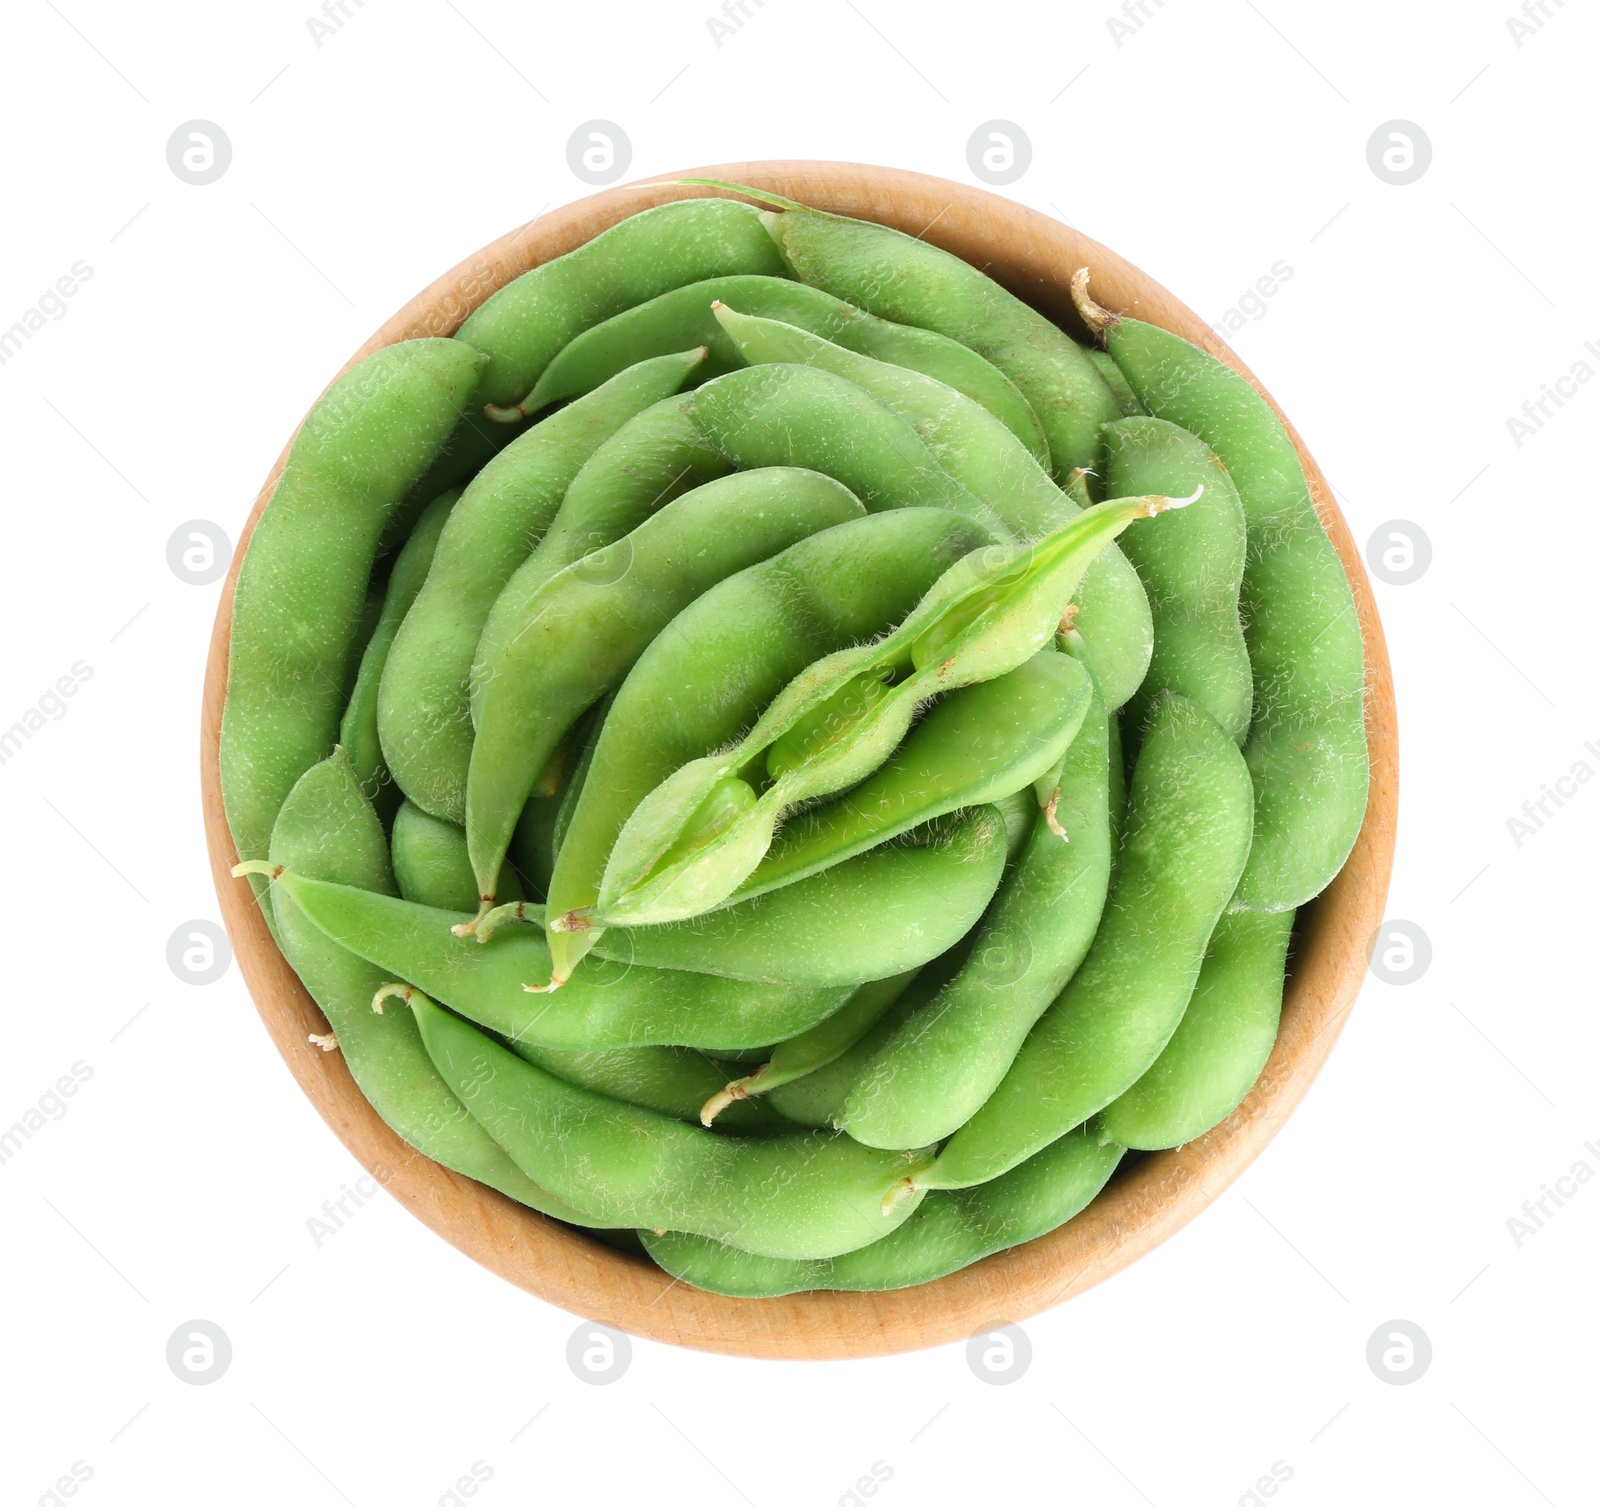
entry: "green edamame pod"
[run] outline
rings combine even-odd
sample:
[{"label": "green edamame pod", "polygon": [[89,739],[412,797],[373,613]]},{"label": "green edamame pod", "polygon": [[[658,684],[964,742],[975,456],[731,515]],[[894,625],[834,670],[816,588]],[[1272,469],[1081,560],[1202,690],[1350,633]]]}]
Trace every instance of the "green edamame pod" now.
[{"label": "green edamame pod", "polygon": [[631,418],[595,451],[573,478],[548,529],[521,570],[541,569],[550,577],[573,562],[624,537],[681,494],[728,474],[732,464],[710,445],[682,411],[677,395],[659,401]]},{"label": "green edamame pod", "polygon": [[586,1051],[659,1044],[688,1046],[719,1054],[758,1048],[807,1030],[845,1003],[852,991],[748,983],[679,970],[619,965],[600,960],[553,996],[531,990],[527,982],[550,977],[549,951],[537,927],[506,927],[486,943],[453,934],[451,927],[470,918],[470,913],[437,910],[341,884],[320,882],[286,869],[274,878],[319,930],[376,965],[387,979],[403,979],[496,1034],[553,1048]]},{"label": "green edamame pod", "polygon": [[1143,1076],[1103,1112],[1104,1136],[1122,1146],[1153,1150],[1178,1146],[1195,1139],[1226,1119],[1252,1089],[1275,1044],[1283,995],[1285,959],[1295,912],[1236,912],[1223,915],[1213,932],[1191,1001],[1173,1037]]},{"label": "green edamame pod", "polygon": [[[327,1018],[343,1058],[361,1092],[386,1123],[411,1146],[451,1170],[484,1182],[519,1202],[567,1222],[586,1224],[591,1220],[530,1181],[476,1123],[435,1070],[408,1012],[376,1015],[370,1003],[387,978],[365,960],[339,946],[308,921],[282,888],[274,886],[270,893],[283,953]],[[271,835],[271,863],[292,864],[325,880],[389,895],[394,888],[382,826],[363,793],[347,754],[341,749],[303,774],[283,804]]]},{"label": "green edamame pod", "polygon": [[[462,910],[476,907],[476,890],[464,830],[429,814],[407,801],[396,812],[390,837],[392,861],[401,896],[410,902],[438,909]],[[508,864],[500,876],[500,890],[508,902],[523,898],[515,870]]]},{"label": "green edamame pod", "polygon": [[760,1096],[830,1064],[859,1041],[894,1003],[914,979],[918,970],[909,971],[861,985],[844,1006],[809,1030],[778,1044],[754,1072],[723,1084],[701,1104],[699,1119],[707,1127],[733,1106]]},{"label": "green edamame pod", "polygon": [[231,630],[227,694],[220,731],[219,770],[229,826],[241,860],[264,859],[273,822],[291,787],[308,768],[329,756],[337,738],[346,672],[383,526],[408,487],[421,475],[473,392],[484,357],[459,341],[433,339],[404,342],[381,349],[336,381],[311,412],[294,441],[283,474],[252,535],[237,581]]},{"label": "green edamame pod", "polygon": [[883,1209],[884,1197],[908,1169],[904,1155],[873,1151],[841,1137],[805,1133],[765,1138],[730,1138],[569,1085],[523,1060],[418,994],[410,1001],[431,1058],[474,1116],[531,1177],[536,1172],[557,1194],[620,1223],[701,1233],[761,1254],[807,1259],[842,1253],[883,1237],[910,1216],[915,1200]]},{"label": "green edamame pod", "polygon": [[675,391],[703,355],[693,350],[641,363],[522,434],[475,477],[452,511],[439,540],[428,576],[395,636],[379,688],[378,725],[384,758],[404,794],[429,813],[463,825],[468,767],[472,743],[468,679],[479,637],[497,595],[543,534],[575,473],[596,447],[639,410]]},{"label": "green edamame pod", "polygon": [[999,517],[939,466],[911,426],[881,402],[850,382],[814,367],[786,364],[736,370],[703,385],[683,402],[683,411],[712,444],[739,469],[798,464],[843,481],[871,512],[910,506],[935,507],[967,517],[997,541],[1011,537]]},{"label": "green edamame pod", "polygon": [[1089,348],[1087,354],[1110,389],[1124,417],[1140,415],[1145,412],[1143,405],[1126,377],[1108,352],[1102,349]]},{"label": "green edamame pod", "polygon": [[608,548],[586,556],[550,578],[534,560],[511,578],[488,616],[473,664],[471,706],[475,730],[468,773],[466,832],[484,912],[496,902],[495,884],[518,818],[545,763],[579,716],[605,692],[620,683],[636,659],[679,612],[713,584],[817,532],[865,515],[860,503],[840,483],[812,471],[775,467],[721,478],[688,492]]},{"label": "green edamame pod", "polygon": [[[583,1052],[552,1049],[524,1040],[507,1043],[517,1056],[573,1086],[683,1121],[696,1123],[707,1094],[721,1086],[727,1074],[727,1065],[695,1049],[670,1046],[647,1046]],[[723,1129],[741,1132],[796,1128],[767,1104],[756,1099],[736,1106],[721,1124]]]},{"label": "green edamame pod", "polygon": [[[742,734],[755,708],[766,705],[791,678],[821,656],[873,638],[903,618],[945,569],[981,542],[981,535],[962,519],[934,509],[907,509],[878,514],[821,533],[719,584],[680,614],[639,660],[616,695],[560,846],[548,891],[550,913],[559,916],[593,905],[614,839],[640,800],[673,770]],[[551,953],[561,977],[569,974],[583,951],[577,932],[550,935]]]},{"label": "green edamame pod", "polygon": [[1236,742],[1243,743],[1250,725],[1253,686],[1251,668],[1239,611],[1239,590],[1245,567],[1246,535],[1244,513],[1231,479],[1209,447],[1189,432],[1160,418],[1132,417],[1105,426],[1107,485],[1114,494],[1180,486],[1187,492],[1203,487],[1201,499],[1167,528],[1129,533],[1126,552],[1146,585],[1155,625],[1155,649],[1148,673],[1128,711],[1132,728],[1139,729],[1154,699],[1164,690],[1184,695],[1205,709]]},{"label": "green edamame pod", "polygon": [[725,200],[699,199],[670,203],[634,214],[566,254],[529,271],[492,295],[463,323],[458,337],[490,357],[479,389],[482,402],[493,407],[515,405],[527,395],[549,361],[581,331],[629,307],[688,283],[731,272],[782,275],[784,268],[754,210]]},{"label": "green edamame pod", "polygon": [[1100,425],[1121,415],[1115,398],[1083,348],[1044,317],[969,263],[928,243],[878,224],[825,213],[760,190],[690,179],[738,192],[784,211],[764,218],[793,275],[880,317],[937,331],[975,350],[1012,379],[1029,402],[1044,429],[1056,475],[1063,478],[1073,468],[1098,466]]},{"label": "green edamame pod", "polygon": [[959,808],[997,802],[1028,788],[1044,773],[1058,765],[1082,727],[1094,690],[1088,673],[1077,662],[1049,647],[1020,667],[993,680],[957,690],[936,701],[887,762],[863,783],[829,805],[802,812],[785,826],[753,873],[725,903],[735,904],[795,882],[925,822]]},{"label": "green edamame pod", "polygon": [[1183,698],[1168,695],[1152,711],[1133,776],[1120,870],[1089,954],[1060,995],[1042,1016],[994,1093],[944,1147],[938,1162],[919,1182],[927,1187],[961,1187],[995,1178],[1098,1112],[1138,1081],[1171,1038],[1191,997],[1210,936],[1237,883],[1250,847],[1252,794],[1248,772],[1235,744],[1204,711]]},{"label": "green edamame pod", "polygon": [[[939,381],[862,355],[776,319],[752,317],[719,304],[713,307],[718,322],[752,366],[783,362],[818,367],[853,383],[889,407],[911,426],[940,467],[975,495],[1017,537],[1028,541],[1050,533],[1081,511],[1078,503],[1064,495],[1037,461],[1004,425],[973,401]],[[1141,581],[1116,544],[1108,546],[1089,566],[1078,591],[1076,626],[1088,642],[1104,693],[1113,709],[1129,699],[1146,675],[1153,643],[1151,613]],[[1113,489],[1113,495],[1130,496],[1157,488]]]},{"label": "green edamame pod", "polygon": [[815,1128],[838,1129],[849,1095],[863,1068],[902,1024],[934,997],[963,964],[970,951],[970,937],[921,969],[876,1021],[845,1050],[830,1061],[768,1092],[772,1104],[786,1119]]},{"label": "green edamame pod", "polygon": [[[608,858],[597,904],[586,916],[552,915],[553,932],[684,920],[719,905],[752,872],[769,848],[777,824],[791,806],[856,784],[880,766],[904,736],[917,704],[935,693],[996,678],[1028,660],[1055,637],[1060,618],[1089,561],[1133,522],[1194,501],[1162,496],[1108,502],[1086,512],[1043,540],[1026,546],[995,546],[974,552],[948,570],[900,626],[878,643],[836,653],[808,667],[769,705],[749,733],[732,747],[682,767],[637,805]],[[772,783],[758,795],[750,782],[762,761]]]},{"label": "green edamame pod", "polygon": [[804,1290],[886,1291],[935,1280],[998,1252],[1050,1233],[1082,1211],[1108,1182],[1123,1154],[1119,1146],[1104,1145],[1092,1130],[1079,1129],[1064,1136],[1000,1178],[969,1189],[930,1192],[916,1213],[881,1241],[834,1258],[807,1262],[762,1257],[696,1234],[643,1232],[644,1248],[668,1274],[698,1288],[733,1297],[773,1297]]},{"label": "green edamame pod", "polygon": [[1369,767],[1364,720],[1364,660],[1360,629],[1348,580],[1317,513],[1298,455],[1280,420],[1250,382],[1192,344],[1156,326],[1109,313],[1089,299],[1087,271],[1074,275],[1073,294],[1087,322],[1098,332],[1151,413],[1193,432],[1214,451],[1236,485],[1245,514],[1249,541],[1240,603],[1257,695],[1245,755],[1256,791],[1256,832],[1248,867],[1232,904],[1236,910],[1292,910],[1322,890],[1343,865],[1356,839],[1366,807]]},{"label": "green edamame pod", "polygon": [[999,419],[1040,462],[1048,465],[1048,450],[1039,421],[1013,382],[973,350],[936,332],[877,318],[806,284],[780,277],[733,275],[689,284],[625,311],[577,336],[548,366],[525,406],[533,412],[543,403],[587,392],[626,366],[646,356],[706,345],[710,356],[699,374],[703,381],[746,364],[743,357],[710,312],[718,299],[746,313],[783,321],[862,354],[933,377],[967,395]]},{"label": "green edamame pod", "polygon": [[857,984],[917,968],[956,943],[979,920],[998,886],[1005,861],[1005,821],[992,806],[976,806],[955,817],[928,824],[773,891],[683,923],[606,930],[594,948],[597,955],[619,963],[821,988]]},{"label": "green edamame pod", "polygon": [[898,1029],[860,1071],[840,1119],[841,1127],[863,1143],[887,1147],[929,1144],[953,1134],[977,1112],[1006,1075],[1034,1024],[1082,963],[1102,919],[1111,867],[1108,719],[1102,696],[1095,692],[1088,715],[1061,768],[1048,813],[1036,821],[1023,854],[978,929],[965,965],[932,1001]]},{"label": "green edamame pod", "polygon": [[355,679],[348,696],[340,726],[340,741],[349,754],[359,780],[382,820],[390,818],[402,800],[383,759],[377,724],[378,686],[398,627],[415,599],[430,568],[440,533],[460,491],[444,492],[426,508],[394,561],[376,619],[361,655]]}]

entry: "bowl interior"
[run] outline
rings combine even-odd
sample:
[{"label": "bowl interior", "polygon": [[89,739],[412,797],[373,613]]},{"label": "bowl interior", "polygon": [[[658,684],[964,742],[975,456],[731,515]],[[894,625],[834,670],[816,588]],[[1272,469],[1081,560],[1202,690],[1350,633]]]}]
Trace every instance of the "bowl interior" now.
[{"label": "bowl interior", "polygon": [[[890,1353],[948,1342],[1043,1310],[1119,1271],[1192,1219],[1254,1159],[1302,1098],[1335,1041],[1365,972],[1371,938],[1381,922],[1393,855],[1397,786],[1396,714],[1386,648],[1363,564],[1326,481],[1290,425],[1316,503],[1350,580],[1365,641],[1371,789],[1364,826],[1344,870],[1301,917],[1276,1048],[1252,1093],[1222,1125],[1181,1149],[1131,1159],[1090,1207],[1060,1230],[925,1286],[882,1294],[812,1293],[758,1301],[721,1298],[677,1283],[653,1266],[574,1232],[420,1156],[391,1132],[361,1096],[338,1053],[323,1053],[306,1040],[327,1024],[275,946],[247,885],[228,876],[236,857],[223,813],[217,759],[234,583],[251,532],[282,470],[281,455],[246,521],[221,595],[206,670],[202,715],[202,795],[214,882],[235,953],[262,1020],[299,1084],[352,1153],[414,1214],[478,1262],[540,1298],[638,1336],[695,1348],[756,1357],[833,1358]],[[1088,266],[1099,301],[1178,333],[1251,377],[1205,322],[1137,268],[1061,222],[976,188],[892,169],[830,162],[774,161],[700,167],[683,174],[750,184],[835,212],[879,221],[961,255],[1081,338],[1067,283],[1075,268]],[[398,339],[451,334],[474,308],[502,285],[643,208],[703,191],[666,185],[614,187],[526,224],[476,253],[419,294],[382,326],[347,365]]]}]

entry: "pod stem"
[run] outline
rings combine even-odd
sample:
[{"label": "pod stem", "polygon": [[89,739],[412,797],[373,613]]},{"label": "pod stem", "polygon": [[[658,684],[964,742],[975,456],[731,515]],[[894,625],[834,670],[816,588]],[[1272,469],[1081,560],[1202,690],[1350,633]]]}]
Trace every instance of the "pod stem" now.
[{"label": "pod stem", "polygon": [[480,895],[479,908],[475,916],[469,921],[452,925],[451,930],[454,935],[461,937],[474,936],[478,934],[479,927],[496,909],[494,895]]},{"label": "pod stem", "polygon": [[285,872],[285,865],[275,865],[265,860],[247,860],[237,864],[230,870],[232,877],[238,878],[253,875],[260,875],[274,881]]},{"label": "pod stem", "polygon": [[1063,841],[1070,841],[1069,835],[1057,818],[1057,812],[1060,796],[1060,789],[1058,785],[1040,810],[1049,830]]},{"label": "pod stem", "polygon": [[513,406],[505,406],[493,404],[486,404],[484,410],[485,416],[496,423],[507,424],[517,423],[528,417],[528,411],[524,405],[526,400]]},{"label": "pod stem", "polygon": [[729,1082],[724,1088],[707,1100],[700,1110],[700,1119],[703,1126],[710,1127],[718,1115],[733,1103],[750,1098],[761,1091],[765,1085],[761,1082],[772,1066],[769,1062],[763,1064],[753,1073],[743,1078]]},{"label": "pod stem", "polygon": [[373,1013],[384,1014],[383,1003],[388,998],[398,998],[409,1005],[414,995],[413,987],[404,983],[389,983],[382,986],[374,995],[372,1001]]},{"label": "pod stem", "polygon": [[1104,308],[1094,301],[1089,292],[1090,271],[1086,266],[1073,273],[1070,284],[1072,298],[1077,311],[1092,334],[1104,342],[1104,336],[1111,327],[1120,322],[1123,317]]},{"label": "pod stem", "polygon": [[[513,921],[539,924],[543,919],[541,907],[535,903],[520,901],[504,904],[482,913],[471,923],[463,923],[474,927],[472,933],[480,944],[487,943],[503,924]],[[455,926],[452,931],[463,935],[470,934]]]}]

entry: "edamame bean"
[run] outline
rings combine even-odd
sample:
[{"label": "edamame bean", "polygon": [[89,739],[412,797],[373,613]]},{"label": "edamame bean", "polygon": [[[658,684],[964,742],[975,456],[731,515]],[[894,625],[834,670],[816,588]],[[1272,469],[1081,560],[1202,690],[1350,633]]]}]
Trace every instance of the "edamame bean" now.
[{"label": "edamame bean", "polygon": [[1246,530],[1243,511],[1231,480],[1214,454],[1190,432],[1159,418],[1131,417],[1105,426],[1107,483],[1115,495],[1170,486],[1205,490],[1200,502],[1163,530],[1135,530],[1127,538],[1127,553],[1145,584],[1155,624],[1155,648],[1149,671],[1129,710],[1130,726],[1137,730],[1162,690],[1184,695],[1205,709],[1236,742],[1243,743],[1251,721],[1252,673],[1239,613],[1239,591],[1245,565]]},{"label": "edamame bean", "polygon": [[856,1043],[884,1015],[916,976],[917,970],[862,984],[844,1006],[809,1030],[778,1045],[756,1071],[721,1085],[700,1107],[699,1119],[707,1127],[733,1106],[751,1100],[830,1064]]},{"label": "edamame bean", "polygon": [[218,766],[229,825],[240,859],[264,859],[273,821],[298,777],[330,754],[337,737],[346,672],[382,528],[407,488],[421,475],[473,392],[484,357],[459,341],[433,339],[404,342],[380,349],[334,383],[309,415],[294,441],[282,476],[252,535],[235,592]]},{"label": "edamame bean", "polygon": [[384,758],[405,795],[429,813],[463,825],[471,744],[468,679],[478,640],[495,598],[543,533],[582,462],[631,415],[677,389],[703,355],[690,351],[641,363],[524,433],[476,476],[446,521],[427,579],[396,634],[379,688],[378,725]]},{"label": "edamame bean", "polygon": [[[475,908],[477,890],[467,849],[466,834],[461,828],[426,813],[408,801],[403,803],[396,812],[391,834],[392,861],[401,896],[410,902],[438,909],[461,910]],[[500,888],[508,902],[523,898],[515,870],[508,864],[500,877]]]},{"label": "edamame bean", "polygon": [[[891,409],[911,426],[940,466],[978,498],[1016,536],[1027,541],[1051,533],[1080,511],[1003,424],[973,401],[938,380],[861,355],[776,319],[753,317],[718,304],[715,318],[751,365],[783,362],[815,366],[854,383]],[[1076,626],[1088,642],[1109,706],[1117,708],[1140,686],[1149,665],[1153,639],[1151,614],[1140,579],[1114,543],[1091,563],[1079,588]],[[1122,497],[1156,489],[1140,487],[1113,493]]]},{"label": "edamame bean", "polygon": [[1005,1077],[1034,1024],[1081,965],[1100,925],[1110,876],[1111,850],[1108,720],[1102,697],[1096,692],[1083,728],[1065,756],[1049,808],[1053,823],[1041,817],[1034,823],[1025,851],[981,923],[964,966],[937,996],[902,1025],[860,1071],[840,1118],[841,1127],[863,1143],[887,1147],[929,1144],[951,1135],[972,1118]]},{"label": "edamame bean", "polygon": [[[361,1092],[385,1122],[412,1147],[455,1172],[472,1177],[541,1212],[576,1224],[590,1223],[587,1217],[532,1182],[474,1121],[432,1065],[409,1013],[373,1014],[370,1000],[386,980],[370,963],[340,947],[307,920],[281,887],[270,891],[282,952],[327,1018],[344,1061]],[[272,864],[292,863],[327,880],[389,895],[394,888],[382,827],[363,793],[347,754],[341,748],[302,776],[282,805],[271,836]]]},{"label": "edamame bean", "polygon": [[750,1139],[723,1136],[565,1084],[523,1060],[417,993],[411,1001],[429,1055],[472,1113],[523,1170],[575,1204],[636,1227],[676,1229],[707,1235],[761,1254],[806,1259],[843,1253],[881,1238],[909,1217],[910,1208],[882,1209],[884,1195],[908,1169],[905,1155],[874,1151],[840,1137],[807,1133]]},{"label": "edamame bean", "polygon": [[736,370],[705,384],[683,402],[683,411],[712,444],[739,469],[797,464],[841,480],[873,512],[910,505],[935,507],[967,517],[997,541],[1010,535],[995,514],[938,466],[912,428],[889,408],[853,383],[809,366],[786,364]]},{"label": "edamame bean", "polygon": [[388,654],[401,621],[422,587],[448,514],[460,495],[459,489],[445,492],[425,509],[393,564],[378,613],[361,654],[353,684],[349,688],[340,727],[340,743],[346,748],[365,792],[384,821],[393,816],[401,798],[383,759],[377,724],[378,689]]},{"label": "edamame bean", "polygon": [[1028,400],[1045,431],[1056,475],[1064,478],[1070,469],[1099,464],[1099,425],[1121,415],[1116,400],[1084,349],[1052,323],[971,264],[922,240],[877,224],[822,212],[769,193],[709,180],[688,180],[741,193],[782,211],[764,218],[793,275],[880,317],[936,331],[972,348],[1009,376]]},{"label": "edamame bean", "polygon": [[[551,915],[554,932],[685,919],[717,906],[751,873],[769,848],[777,823],[791,806],[855,784],[879,767],[904,735],[917,703],[938,692],[998,677],[1027,660],[1054,637],[1062,614],[1089,561],[1132,522],[1194,501],[1162,496],[1100,504],[1034,545],[977,550],[948,570],[900,626],[878,643],[836,653],[810,666],[775,698],[746,737],[730,748],[682,767],[638,804],[608,857],[598,902],[587,915]],[[750,781],[762,759],[772,782],[759,796]]]},{"label": "edamame bean", "polygon": [[659,969],[685,969],[732,978],[818,987],[853,985],[916,968],[954,944],[978,921],[998,886],[1005,860],[1005,821],[992,806],[976,806],[956,817],[928,824],[805,878],[744,902],[677,924],[608,930],[596,945],[598,956]]},{"label": "edamame bean", "polygon": [[[548,891],[550,913],[563,915],[594,904],[607,857],[626,819],[645,795],[676,768],[736,738],[785,683],[820,656],[871,639],[904,618],[944,569],[981,542],[981,536],[959,517],[932,509],[908,509],[874,515],[812,537],[714,587],[683,612],[641,657],[616,695],[559,849]],[[587,948],[586,934],[556,932],[549,939],[557,974],[565,978]]]},{"label": "edamame bean", "polygon": [[1236,886],[1250,847],[1252,793],[1247,769],[1236,745],[1203,710],[1181,697],[1167,695],[1154,707],[1134,771],[1117,881],[1088,955],[1067,986],[1040,1019],[1000,1084],[973,1117],[946,1144],[934,1168],[918,1177],[920,1187],[964,1187],[998,1176],[1101,1110],[1135,1083],[1170,1040],[1190,999],[1210,935]]},{"label": "edamame bean", "polygon": [[968,1189],[932,1192],[909,1219],[881,1241],[831,1259],[803,1262],[759,1256],[697,1234],[643,1232],[645,1249],[669,1275],[699,1288],[732,1297],[772,1297],[803,1290],[886,1291],[935,1280],[993,1254],[1037,1238],[1065,1224],[1089,1204],[1109,1180],[1123,1154],[1120,1146],[1102,1144],[1093,1129],[1078,1129],[1062,1137],[998,1179]]},{"label": "edamame bean", "polygon": [[458,337],[490,357],[480,387],[480,399],[489,406],[516,405],[530,390],[549,361],[581,331],[633,305],[690,282],[729,273],[783,274],[783,266],[753,209],[725,200],[695,199],[666,204],[632,215],[573,250],[520,276],[487,299],[463,324]]},{"label": "edamame bean", "polygon": [[689,284],[629,309],[580,335],[551,362],[524,407],[532,413],[544,402],[580,395],[640,358],[706,344],[710,353],[700,375],[703,381],[744,365],[744,359],[710,312],[718,299],[744,312],[786,322],[867,356],[934,377],[977,402],[999,419],[1040,463],[1048,464],[1048,450],[1036,415],[1011,380],[971,349],[936,332],[879,319],[808,285],[779,277],[736,275]]},{"label": "edamame bean", "polygon": [[1366,807],[1369,767],[1364,722],[1364,663],[1360,629],[1348,580],[1318,517],[1297,453],[1282,424],[1250,382],[1192,344],[1156,326],[1110,313],[1091,301],[1086,269],[1073,277],[1073,294],[1088,324],[1098,332],[1150,412],[1193,432],[1213,450],[1236,484],[1246,517],[1249,544],[1240,603],[1256,690],[1253,719],[1245,753],[1256,791],[1255,840],[1234,908],[1268,911],[1293,909],[1322,890],[1342,866],[1356,839]]},{"label": "edamame bean", "polygon": [[960,689],[935,702],[887,762],[866,781],[830,804],[800,813],[782,829],[760,864],[728,901],[736,903],[792,883],[932,819],[962,807],[997,802],[1026,789],[1062,760],[1083,724],[1093,693],[1090,675],[1077,662],[1049,647],[1023,665],[997,679]]},{"label": "edamame bean", "polygon": [[375,964],[387,979],[402,979],[498,1035],[554,1048],[587,1051],[660,1044],[688,1046],[719,1054],[761,1047],[807,1030],[845,1003],[852,990],[752,984],[686,971],[613,964],[597,958],[579,979],[550,998],[528,991],[526,980],[549,977],[549,951],[536,927],[507,927],[486,943],[452,934],[451,927],[467,918],[460,912],[436,910],[344,885],[317,881],[286,869],[274,877],[308,918],[332,939]]},{"label": "edamame bean", "polygon": [[1226,1119],[1252,1089],[1275,1044],[1283,995],[1285,957],[1294,921],[1294,911],[1270,913],[1237,912],[1223,915],[1213,932],[1192,998],[1180,1024],[1156,1061],[1131,1088],[1108,1106],[1102,1117],[1105,1137],[1125,1147],[1154,1150],[1178,1146],[1195,1139]]},{"label": "edamame bean", "polygon": [[584,557],[550,578],[535,560],[513,575],[488,616],[473,665],[471,709],[475,726],[467,784],[466,831],[484,913],[496,903],[495,884],[516,823],[540,771],[579,716],[607,690],[620,683],[633,663],[679,612],[716,582],[819,531],[865,515],[860,503],[841,484],[815,472],[775,466],[722,478],[687,493],[605,550]]}]

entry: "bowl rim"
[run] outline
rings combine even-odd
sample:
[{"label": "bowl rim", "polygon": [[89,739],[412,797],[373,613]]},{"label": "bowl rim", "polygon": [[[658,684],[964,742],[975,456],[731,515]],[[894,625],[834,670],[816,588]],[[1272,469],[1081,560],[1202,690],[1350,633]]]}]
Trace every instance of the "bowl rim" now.
[{"label": "bowl rim", "polygon": [[220,595],[205,671],[201,725],[201,787],[208,851],[219,904],[243,978],[269,1035],[307,1097],[355,1157],[413,1214],[473,1259],[517,1286],[582,1318],[663,1343],[753,1358],[835,1359],[896,1353],[951,1342],[1035,1315],[1104,1280],[1173,1235],[1226,1189],[1262,1151],[1304,1096],[1335,1043],[1360,987],[1383,914],[1393,860],[1398,792],[1397,716],[1386,644],[1363,562],[1326,479],[1276,402],[1212,328],[1147,275],[1069,225],[983,189],[898,169],[842,162],[777,160],[713,165],[615,186],[536,217],[469,256],[405,304],[356,351],[339,374],[384,345],[419,336],[452,334],[479,303],[519,274],[575,247],[626,216],[672,199],[718,193],[673,184],[688,175],[746,184],[839,213],[880,221],[966,257],[1067,329],[1083,334],[1067,288],[1072,270],[1088,265],[1098,301],[1163,326],[1207,350],[1252,382],[1284,421],[1354,595],[1366,653],[1366,716],[1372,779],[1364,824],[1343,870],[1302,915],[1277,1043],[1251,1095],[1220,1126],[1178,1150],[1149,1154],[1119,1175],[1085,1211],[1056,1231],[922,1286],[884,1293],[805,1293],[770,1299],[730,1299],[692,1289],[644,1261],[585,1237],[429,1160],[399,1140],[361,1095],[338,1052],[325,1053],[307,1042],[327,1023],[276,947],[248,885],[229,877],[236,855],[223,811],[217,755],[235,582],[251,533],[281,474],[289,444],[270,472],[242,529]]}]

